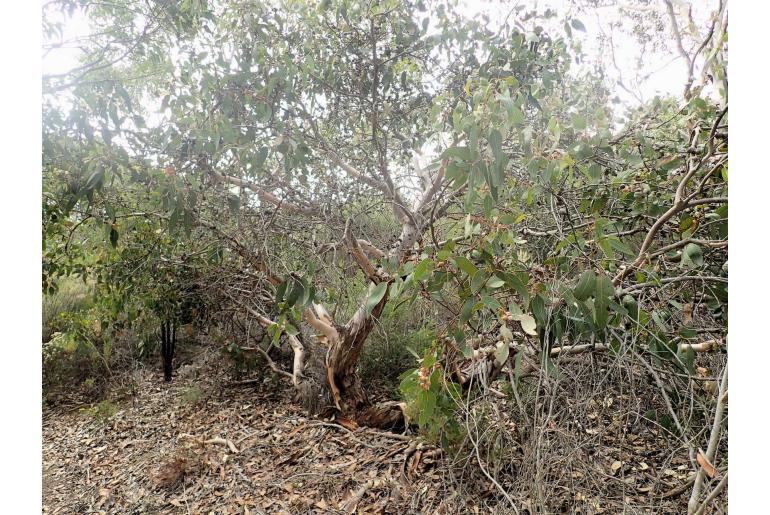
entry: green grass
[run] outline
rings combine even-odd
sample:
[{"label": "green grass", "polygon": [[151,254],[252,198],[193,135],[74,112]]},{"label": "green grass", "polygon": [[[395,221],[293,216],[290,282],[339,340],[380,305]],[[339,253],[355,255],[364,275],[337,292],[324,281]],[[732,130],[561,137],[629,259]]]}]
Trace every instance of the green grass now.
[{"label": "green grass", "polygon": [[199,386],[195,385],[185,389],[181,394],[182,400],[187,403],[193,405],[197,404],[201,401],[203,394],[202,390]]},{"label": "green grass", "polygon": [[63,330],[59,318],[62,313],[75,312],[87,309],[91,302],[91,288],[80,279],[75,277],[68,277],[63,279],[59,283],[59,288],[57,292],[51,295],[44,295],[42,309],[42,341],[46,342],[50,340],[53,333]]},{"label": "green grass", "polygon": [[93,407],[81,410],[85,413],[92,416],[96,421],[102,424],[106,422],[115,415],[119,409],[117,405],[108,399],[104,399]]}]

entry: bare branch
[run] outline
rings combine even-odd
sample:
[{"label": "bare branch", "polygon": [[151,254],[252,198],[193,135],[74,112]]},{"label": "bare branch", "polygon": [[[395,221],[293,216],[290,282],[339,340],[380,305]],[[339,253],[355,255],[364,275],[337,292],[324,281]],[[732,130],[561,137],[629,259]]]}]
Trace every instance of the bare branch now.
[{"label": "bare branch", "polygon": [[694,80],[693,73],[693,66],[694,58],[691,58],[684,48],[682,38],[671,0],[664,0],[671,23],[673,32],[679,53],[684,59],[687,65],[688,71],[688,76],[683,95],[686,100],[689,100],[691,87]]},{"label": "bare branch", "polygon": [[317,331],[328,338],[330,342],[336,341],[339,337],[338,332],[330,321],[323,320],[315,315],[313,311],[309,307],[303,311],[304,317],[307,323]]},{"label": "bare branch", "polygon": [[306,215],[314,215],[318,213],[318,209],[301,207],[289,202],[283,200],[253,183],[236,177],[227,175],[212,171],[216,178],[224,182],[250,190],[256,194],[260,200],[271,204],[279,208],[294,212],[300,213]]},{"label": "bare branch", "polygon": [[685,246],[692,243],[712,248],[725,248],[728,244],[728,240],[706,240],[690,238],[687,238],[661,248],[649,255],[650,259]]},{"label": "bare branch", "polygon": [[618,291],[616,295],[619,296],[634,291],[645,288],[658,286],[664,284],[687,281],[717,282],[721,283],[728,284],[728,278],[716,276],[679,276],[675,277],[663,278],[656,281],[650,281],[633,285]]},{"label": "bare branch", "polygon": [[[304,365],[304,347],[297,337],[286,333],[287,340],[294,353],[293,372],[292,378],[294,386],[298,386]],[[262,326],[266,328],[276,324],[276,323],[260,313],[236,300],[239,305],[253,315]]]},{"label": "bare branch", "polygon": [[[706,453],[706,458],[710,463],[714,463],[717,447],[720,439],[722,427],[722,421],[726,405],[726,396],[728,381],[728,370],[726,364],[724,369],[717,400],[712,428]],[[701,467],[699,467],[688,504],[688,513],[691,514],[702,511],[704,507],[711,500],[711,496],[698,510],[698,503],[706,471]]]},{"label": "bare branch", "polygon": [[361,247],[358,240],[352,235],[351,224],[350,218],[346,223],[344,233],[344,237],[350,249],[351,254],[368,278],[376,284],[382,280],[381,274],[378,274],[374,267],[366,256]]},{"label": "bare branch", "polygon": [[441,186],[443,182],[446,167],[449,161],[445,159],[441,161],[441,166],[427,189],[423,193],[421,200],[420,199],[415,210],[420,213],[428,204]]},{"label": "bare branch", "polygon": [[707,352],[714,349],[718,348],[720,345],[720,340],[712,339],[697,343],[681,343],[679,347],[681,351],[685,351],[689,349],[693,350],[695,352]]},{"label": "bare branch", "polygon": [[294,377],[292,374],[278,367],[276,363],[272,359],[267,352],[258,345],[254,347],[241,347],[241,351],[256,351],[260,353],[266,361],[271,370],[276,373],[293,381]]}]

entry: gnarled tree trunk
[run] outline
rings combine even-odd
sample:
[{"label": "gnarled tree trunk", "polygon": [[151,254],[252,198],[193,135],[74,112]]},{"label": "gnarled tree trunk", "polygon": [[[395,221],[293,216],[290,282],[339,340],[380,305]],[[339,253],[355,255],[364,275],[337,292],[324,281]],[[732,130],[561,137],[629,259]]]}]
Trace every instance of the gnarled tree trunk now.
[{"label": "gnarled tree trunk", "polygon": [[330,345],[326,365],[328,383],[337,408],[345,416],[353,420],[360,425],[389,429],[403,426],[403,411],[397,403],[386,403],[382,405],[373,405],[366,393],[356,369],[360,355],[366,341],[374,326],[374,321],[383,311],[388,294],[374,307],[371,314],[367,314],[364,307],[359,308],[352,320],[340,333],[339,339]]},{"label": "gnarled tree trunk", "polygon": [[[387,302],[389,286],[394,279],[369,260],[387,259],[402,264],[413,257],[415,246],[435,215],[440,215],[449,205],[448,201],[440,206],[436,197],[442,186],[447,160],[441,160],[439,168],[433,175],[422,168],[419,161],[419,156],[415,156],[414,169],[422,184],[422,191],[410,209],[393,184],[384,159],[380,171],[383,180],[376,179],[361,172],[342,159],[329,145],[323,144],[322,151],[349,176],[381,191],[392,206],[395,218],[401,225],[401,232],[397,241],[386,253],[368,241],[354,238],[349,219],[344,230],[344,240],[352,257],[369,281],[368,293],[351,319],[345,325],[337,324],[322,305],[316,304],[304,310],[304,319],[316,332],[312,341],[301,341],[297,336],[285,334],[294,352],[293,373],[282,370],[263,352],[271,369],[292,380],[303,403],[311,413],[327,415],[336,413],[363,425],[382,428],[394,428],[404,424],[403,405],[394,401],[374,406],[366,393],[356,369],[364,345]],[[310,205],[306,207],[279,200],[276,196],[256,184],[209,170],[217,180],[251,190],[264,202],[272,204],[278,208],[300,214],[312,213],[317,207]],[[387,284],[385,293],[370,312],[366,306],[374,288],[381,283]],[[257,258],[259,269],[274,287],[281,283],[265,263]],[[276,323],[272,320],[242,304],[266,328]],[[317,137],[322,141],[322,135],[317,132]],[[240,245],[236,247],[248,254]]]}]

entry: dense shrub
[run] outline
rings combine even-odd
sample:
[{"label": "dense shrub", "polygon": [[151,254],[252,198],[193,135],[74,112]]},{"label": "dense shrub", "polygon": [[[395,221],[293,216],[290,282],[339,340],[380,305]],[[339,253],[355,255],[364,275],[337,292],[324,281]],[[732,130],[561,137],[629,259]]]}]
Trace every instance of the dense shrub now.
[{"label": "dense shrub", "polygon": [[435,328],[431,325],[425,325],[425,319],[412,311],[387,309],[380,321],[379,329],[373,332],[368,343],[364,348],[359,367],[359,372],[362,379],[391,393],[397,391],[399,382],[399,375],[405,370],[413,367],[416,361],[431,344],[436,336]]},{"label": "dense shrub", "polygon": [[77,277],[68,277],[61,280],[58,285],[58,289],[54,293],[44,295],[42,306],[42,339],[44,343],[50,341],[55,332],[60,332],[66,328],[66,321],[63,315],[80,311],[87,308],[92,302],[92,288]]}]

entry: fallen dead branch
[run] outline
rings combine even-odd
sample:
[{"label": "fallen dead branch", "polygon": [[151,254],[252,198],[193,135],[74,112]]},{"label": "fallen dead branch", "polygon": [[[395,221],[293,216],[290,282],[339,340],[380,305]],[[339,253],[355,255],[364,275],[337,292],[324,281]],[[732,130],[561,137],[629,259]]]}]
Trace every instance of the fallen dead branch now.
[{"label": "fallen dead branch", "polygon": [[685,351],[689,349],[693,350],[695,352],[706,352],[718,349],[721,345],[721,341],[714,339],[708,340],[698,343],[680,343],[679,347],[681,351]]},{"label": "fallen dead branch", "polygon": [[660,498],[664,499],[677,497],[691,487],[695,480],[696,475],[694,473],[689,476],[685,483],[670,490],[660,495]]},{"label": "fallen dead branch", "polygon": [[340,509],[345,512],[351,514],[356,512],[358,504],[369,489],[380,487],[386,484],[386,481],[379,479],[372,479],[367,481],[362,485],[346,500],[340,503]]},{"label": "fallen dead branch", "polygon": [[203,442],[206,444],[211,444],[224,445],[228,447],[234,454],[239,452],[237,448],[232,441],[218,437],[207,440]]},{"label": "fallen dead branch", "polygon": [[230,451],[234,453],[240,452],[232,441],[224,438],[218,437],[211,438],[206,440],[202,437],[197,437],[193,435],[184,433],[186,434],[180,434],[179,438],[192,440],[201,445],[209,444],[210,445],[223,445],[228,447]]}]

